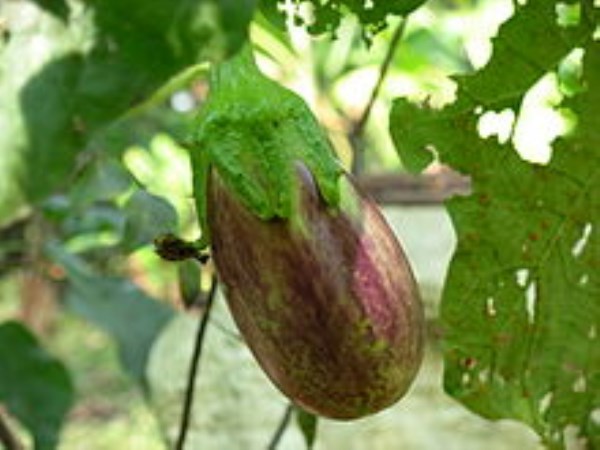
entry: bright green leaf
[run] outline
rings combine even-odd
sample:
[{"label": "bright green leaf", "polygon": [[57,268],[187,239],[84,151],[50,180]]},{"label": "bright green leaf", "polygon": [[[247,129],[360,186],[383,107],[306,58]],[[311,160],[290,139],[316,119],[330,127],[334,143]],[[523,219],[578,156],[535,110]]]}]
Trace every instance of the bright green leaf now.
[{"label": "bright green leaf", "polygon": [[32,333],[18,322],[5,322],[0,325],[0,395],[0,404],[5,404],[10,412],[32,433],[36,450],[50,450],[56,448],[59,432],[63,421],[72,404],[74,393],[72,382],[66,369],[61,362],[46,352]]},{"label": "bright green leaf", "polygon": [[[562,28],[557,21],[554,1],[527,2],[499,31],[490,63],[476,74],[458,78],[457,102],[437,111],[426,106],[418,107],[403,100],[395,101],[391,119],[391,132],[402,159],[411,170],[422,170],[436,154],[439,160],[472,177],[472,195],[451,199],[447,204],[459,240],[447,277],[441,307],[445,344],[445,385],[446,391],[480,415],[490,419],[513,418],[529,424],[550,448],[563,448],[569,428],[592,449],[600,444],[600,428],[593,416],[600,401],[600,347],[597,336],[600,329],[600,241],[598,233],[600,221],[600,43],[590,39],[600,16],[588,0],[583,2],[581,24]],[[523,162],[510,142],[501,144],[494,138],[480,139],[477,126],[481,112],[512,108],[517,113],[525,93],[546,73],[556,71],[561,61],[575,48],[584,48],[582,88],[577,96],[565,103],[578,117],[577,130],[555,143],[553,159],[546,167]]]}]

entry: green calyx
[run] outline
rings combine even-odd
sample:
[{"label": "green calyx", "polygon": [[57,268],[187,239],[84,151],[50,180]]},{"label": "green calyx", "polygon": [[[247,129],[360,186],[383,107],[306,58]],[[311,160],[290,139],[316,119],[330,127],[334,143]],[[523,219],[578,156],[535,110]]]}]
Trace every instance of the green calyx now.
[{"label": "green calyx", "polygon": [[340,198],[338,182],[342,169],[326,136],[309,108],[299,96],[263,75],[255,64],[250,46],[248,43],[240,52],[230,59],[214,66],[210,78],[210,92],[206,102],[195,123],[191,151],[196,202],[203,232],[203,240],[207,245],[206,226],[206,197],[208,177],[211,170],[216,170],[226,187],[232,191],[252,213],[264,220],[279,218],[286,219],[292,215],[298,180],[295,166],[298,162],[304,164],[312,174],[323,198],[330,206],[337,206]]}]

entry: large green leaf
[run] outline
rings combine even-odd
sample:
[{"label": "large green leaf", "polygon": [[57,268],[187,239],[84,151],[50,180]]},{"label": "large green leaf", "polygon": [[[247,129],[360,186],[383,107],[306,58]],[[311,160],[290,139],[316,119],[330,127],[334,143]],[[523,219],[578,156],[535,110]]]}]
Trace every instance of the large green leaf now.
[{"label": "large green leaf", "polygon": [[66,270],[71,285],[66,297],[67,305],[76,313],[110,334],[118,343],[122,365],[135,379],[145,385],[144,376],[149,352],[157,336],[173,314],[173,310],[148,296],[128,280],[123,278],[103,276],[93,272],[89,266],[76,256],[68,253],[56,244],[51,244],[47,247],[48,255]]},{"label": "large green leaf", "polygon": [[62,363],[47,353],[34,336],[21,324],[11,321],[0,324],[0,404],[4,403],[12,415],[31,431],[36,450],[47,450],[56,448],[60,427],[73,401],[73,386],[68,373]]},{"label": "large green leaf", "polygon": [[[493,57],[487,66],[473,76],[458,78],[457,102],[441,110],[414,106],[403,100],[396,101],[391,116],[391,132],[402,159],[412,170],[420,170],[432,159],[433,149],[441,161],[472,177],[472,195],[451,199],[447,205],[459,240],[445,284],[441,311],[445,345],[445,390],[478,414],[491,419],[512,418],[525,422],[537,431],[547,446],[560,448],[574,436],[586,441],[590,449],[600,445],[600,427],[594,415],[600,402],[600,346],[597,339],[600,328],[600,241],[597,234],[600,227],[600,42],[591,39],[600,14],[590,1],[581,1],[581,20],[577,26],[558,26],[554,1],[527,2],[503,27],[495,40]],[[555,71],[560,61],[575,48],[585,49],[580,94],[564,104],[579,116],[576,130],[555,144],[552,161],[546,166],[533,165],[522,160],[511,143],[500,144],[495,138],[480,139],[477,128],[479,117],[485,110],[518,109],[527,90],[547,72]]]},{"label": "large green leaf", "polygon": [[125,2],[117,0],[71,0],[58,2],[1,2],[0,15],[5,32],[0,43],[0,121],[2,132],[0,140],[0,216],[13,215],[25,201],[38,201],[57,188],[67,186],[78,154],[99,131],[132,107],[145,99],[177,73],[191,65],[207,59],[220,59],[237,50],[244,40],[254,6],[254,0],[234,1],[228,0],[136,0]]}]

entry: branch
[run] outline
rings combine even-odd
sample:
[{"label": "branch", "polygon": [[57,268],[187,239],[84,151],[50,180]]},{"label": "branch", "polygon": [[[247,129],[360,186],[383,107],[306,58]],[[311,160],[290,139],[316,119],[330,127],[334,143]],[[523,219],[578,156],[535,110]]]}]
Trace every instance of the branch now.
[{"label": "branch", "polygon": [[370,116],[372,109],[377,98],[381,87],[386,76],[397,48],[405,31],[408,18],[403,18],[395,30],[391,40],[386,54],[381,66],[378,79],[371,93],[371,95],[361,115],[354,125],[350,134],[350,139],[355,153],[353,163],[352,172],[356,174],[360,174],[364,166],[364,153],[361,141],[365,126]]},{"label": "branch", "polygon": [[470,182],[469,178],[447,169],[443,169],[440,173],[415,175],[400,173],[387,173],[376,175],[364,175],[358,178],[358,184],[365,191],[380,205],[407,205],[411,206],[434,205],[442,204],[445,200],[455,195],[467,195],[470,191]]},{"label": "branch", "polygon": [[181,420],[179,434],[175,448],[177,450],[183,450],[190,422],[195,388],[195,381],[197,377],[204,339],[212,308],[216,294],[217,283],[216,276],[213,276],[208,294],[204,313],[201,319],[198,329],[194,346],[187,383],[183,410]]},{"label": "branch", "polygon": [[294,408],[290,402],[287,407],[273,436],[266,450],[275,450],[277,447],[290,421],[292,413]]},{"label": "branch", "polygon": [[23,450],[23,448],[14,434],[8,425],[4,412],[0,406],[0,441],[3,445],[6,450]]}]

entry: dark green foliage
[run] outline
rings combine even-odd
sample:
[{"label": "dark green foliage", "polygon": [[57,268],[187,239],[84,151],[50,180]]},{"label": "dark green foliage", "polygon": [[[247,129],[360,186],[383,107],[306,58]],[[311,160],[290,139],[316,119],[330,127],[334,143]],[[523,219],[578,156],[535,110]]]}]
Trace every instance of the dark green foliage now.
[{"label": "dark green foliage", "polygon": [[47,353],[34,336],[22,325],[16,322],[4,322],[0,326],[0,404],[6,405],[11,413],[31,431],[34,440],[35,450],[50,450],[57,447],[59,429],[73,401],[73,386],[67,370],[62,363]]}]

